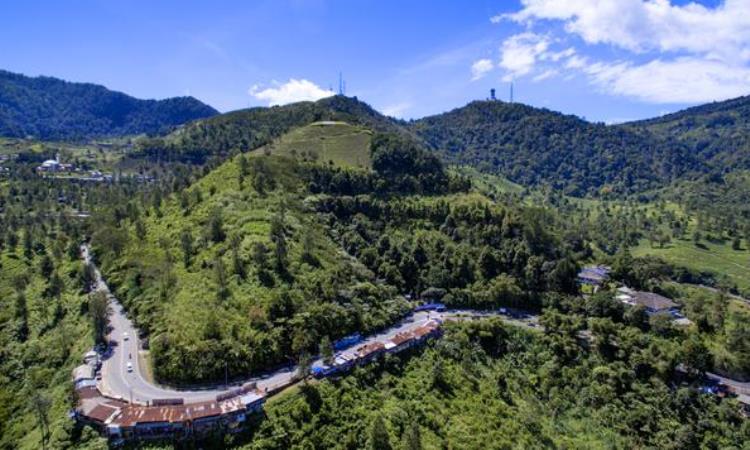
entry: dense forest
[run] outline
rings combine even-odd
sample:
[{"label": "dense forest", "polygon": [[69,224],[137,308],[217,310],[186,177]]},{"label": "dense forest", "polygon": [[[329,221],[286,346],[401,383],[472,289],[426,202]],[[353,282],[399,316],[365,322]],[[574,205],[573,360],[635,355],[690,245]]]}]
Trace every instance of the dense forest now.
[{"label": "dense forest", "polygon": [[[704,393],[707,370],[742,379],[750,379],[750,315],[746,261],[750,245],[747,172],[726,167],[721,150],[701,152],[670,123],[730,113],[739,127],[743,102],[709,107],[647,123],[607,126],[517,104],[477,102],[446,114],[409,123],[388,119],[355,98],[337,97],[270,108],[254,108],[194,121],[167,134],[142,139],[113,159],[103,151],[83,151],[68,145],[64,151],[105,162],[119,174],[142,174],[94,184],[66,174],[37,175],[33,169],[52,147],[27,148],[18,139],[0,175],[0,448],[106,448],[106,441],[66,416],[73,403],[69,374],[85,350],[104,340],[102,297],[89,293],[93,268],[80,262],[79,244],[89,241],[107,281],[141,331],[148,363],[157,381],[174,386],[240,379],[285,365],[307,364],[345,334],[377,332],[399,321],[420,303],[438,301],[453,307],[485,311],[512,310],[535,317],[533,326],[498,317],[445,324],[443,339],[326,381],[306,380],[268,400],[264,415],[252,417],[242,433],[209,437],[196,448],[534,448],[743,448],[750,439],[750,425],[736,400]],[[692,324],[678,327],[666,314],[653,314],[617,301],[615,287],[624,285],[672,298]],[[613,282],[583,296],[575,278],[582,265],[609,264]],[[287,132],[308,126],[291,147]],[[155,442],[153,448],[179,448],[187,443]],[[317,142],[315,155],[304,148],[311,138]],[[349,139],[355,131],[367,138]]]},{"label": "dense forest", "polygon": [[547,311],[544,316],[545,333],[519,330],[495,320],[452,325],[443,339],[417,357],[387,359],[377,366],[359,370],[344,379],[303,386],[298,394],[286,396],[268,405],[267,418],[257,425],[251,441],[240,448],[251,449],[298,448],[383,449],[474,448],[743,448],[750,436],[750,428],[731,401],[718,402],[691,389],[689,381],[675,387],[669,369],[697,349],[692,341],[681,344],[673,338],[647,334],[629,325],[615,323],[606,317],[589,319],[597,344],[590,347],[575,336],[586,320],[583,316]]},{"label": "dense forest", "polygon": [[144,140],[140,142],[138,152],[134,155],[154,160],[182,161],[201,164],[216,156],[220,157],[253,150],[270,143],[275,139],[294,128],[320,121],[341,121],[356,125],[362,125],[373,130],[408,136],[408,132],[355,97],[334,96],[314,102],[301,102],[283,106],[259,107],[235,111],[205,120],[195,122],[165,137]]},{"label": "dense forest", "polygon": [[646,131],[667,139],[673,140],[687,146],[691,152],[720,173],[739,168],[750,169],[750,107],[750,97],[742,97],[734,99],[698,106],[657,118],[625,124],[623,127],[641,132]]},{"label": "dense forest", "polygon": [[94,137],[163,133],[190,121],[215,115],[217,111],[192,97],[171,98],[163,100],[140,100],[118,92],[111,91],[102,86],[86,83],[73,83],[50,77],[31,77],[0,70],[0,136],[25,138],[30,137],[46,140],[81,140]]},{"label": "dense forest", "polygon": [[464,107],[442,114],[421,119],[410,124],[410,128],[449,161],[500,174],[517,183],[526,186],[548,185],[567,194],[578,196],[637,192],[663,185],[699,167],[699,162],[682,146],[645,134],[639,134],[625,128],[589,123],[579,118],[521,104],[496,101],[475,101]]}]

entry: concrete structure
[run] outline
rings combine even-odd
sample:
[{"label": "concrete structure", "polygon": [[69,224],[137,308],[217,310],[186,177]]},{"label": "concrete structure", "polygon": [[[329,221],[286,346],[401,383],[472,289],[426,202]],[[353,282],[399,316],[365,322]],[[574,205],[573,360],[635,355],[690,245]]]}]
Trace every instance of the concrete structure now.
[{"label": "concrete structure", "polygon": [[636,291],[626,287],[621,287],[617,289],[616,299],[624,303],[633,306],[638,305],[643,306],[649,314],[654,314],[662,312],[675,313],[677,312],[678,305],[670,299],[658,294],[651,292]]},{"label": "concrete structure", "polygon": [[597,265],[595,266],[587,266],[581,269],[577,276],[577,280],[579,284],[593,286],[595,291],[609,280],[609,273],[611,272],[611,268],[607,266]]},{"label": "concrete structure", "polygon": [[50,159],[46,160],[40,165],[35,169],[39,172],[54,172],[71,171],[75,169],[75,166],[72,164],[66,164],[60,162],[59,154],[57,154],[54,159]]}]

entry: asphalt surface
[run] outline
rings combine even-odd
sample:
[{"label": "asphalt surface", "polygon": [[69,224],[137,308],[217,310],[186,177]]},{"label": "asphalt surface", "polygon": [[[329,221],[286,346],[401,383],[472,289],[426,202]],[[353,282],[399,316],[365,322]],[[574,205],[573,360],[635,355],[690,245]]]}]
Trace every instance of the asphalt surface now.
[{"label": "asphalt surface", "polygon": [[[122,306],[109,289],[93,259],[88,247],[84,245],[81,249],[83,260],[93,266],[95,274],[95,290],[105,292],[109,299],[110,309],[110,332],[108,336],[110,344],[110,350],[103,360],[100,380],[97,385],[102,393],[131,402],[146,405],[157,399],[183,399],[186,404],[214,400],[216,396],[249,382],[256,382],[260,390],[269,392],[296,382],[297,368],[283,369],[273,373],[253,377],[228,385],[212,386],[205,389],[178,389],[162,386],[149,381],[145,375],[138,356],[140,349],[137,330]],[[362,341],[340,353],[354,353],[356,348],[366,343],[387,341],[401,332],[413,329],[431,319],[450,320],[464,320],[501,315],[496,313],[451,310],[444,312],[417,312],[405,318],[390,328],[380,333],[367,337]],[[536,318],[532,316],[520,319],[503,316],[511,323],[532,327],[536,326]],[[132,371],[128,371],[128,363],[132,364]],[[317,360],[312,363],[322,362]]]},{"label": "asphalt surface", "polygon": [[[148,404],[156,399],[183,399],[185,403],[195,403],[213,400],[219,395],[248,382],[256,382],[260,391],[273,391],[279,388],[290,385],[297,381],[297,369],[293,367],[260,376],[251,377],[229,385],[210,386],[205,389],[178,389],[161,386],[148,380],[145,375],[138,356],[140,349],[137,330],[121,305],[111,292],[94,262],[88,248],[85,244],[81,249],[83,259],[94,267],[95,277],[95,290],[105,292],[110,301],[110,324],[111,330],[108,336],[111,350],[103,360],[101,375],[98,387],[104,394],[138,404]],[[541,329],[536,316],[519,312],[507,311],[505,313],[467,310],[450,310],[442,312],[428,311],[418,312],[408,316],[392,327],[380,333],[367,337],[361,342],[339,353],[353,354],[359,346],[373,342],[385,342],[401,332],[413,329],[431,319],[448,320],[469,320],[493,317],[500,317],[510,324],[535,329]],[[742,382],[709,372],[707,376],[732,388],[737,394],[750,395],[750,382]],[[132,364],[132,371],[128,371],[128,363]],[[313,364],[322,362],[316,359]]]}]

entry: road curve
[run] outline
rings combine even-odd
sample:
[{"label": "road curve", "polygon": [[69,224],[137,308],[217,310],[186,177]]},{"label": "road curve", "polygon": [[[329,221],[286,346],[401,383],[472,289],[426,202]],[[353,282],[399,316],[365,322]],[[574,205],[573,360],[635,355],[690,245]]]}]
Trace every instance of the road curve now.
[{"label": "road curve", "polygon": [[[202,389],[177,389],[158,385],[148,380],[138,357],[140,349],[138,331],[121,304],[111,292],[94,261],[89,247],[84,244],[81,248],[81,255],[85,263],[90,264],[93,269],[95,277],[94,290],[104,292],[109,299],[110,313],[110,331],[108,335],[111,350],[103,361],[100,380],[97,385],[101,393],[133,403],[149,405],[156,399],[182,399],[187,404],[214,400],[216,396],[238,387],[247,382],[255,382],[261,391],[273,391],[279,388],[293,383],[297,374],[297,368],[283,369],[273,373],[249,378],[226,386],[216,387],[216,385]],[[425,311],[413,313],[385,331],[368,337],[356,346],[378,341],[383,342],[392,338],[397,334],[417,326],[432,318],[444,320],[461,320],[473,317],[501,316],[497,313],[453,310],[439,313]],[[524,320],[511,320],[511,322],[532,327],[536,326],[536,317],[531,316]],[[355,348],[350,348],[341,353],[353,352]],[[132,364],[132,371],[128,371],[128,363]]]}]

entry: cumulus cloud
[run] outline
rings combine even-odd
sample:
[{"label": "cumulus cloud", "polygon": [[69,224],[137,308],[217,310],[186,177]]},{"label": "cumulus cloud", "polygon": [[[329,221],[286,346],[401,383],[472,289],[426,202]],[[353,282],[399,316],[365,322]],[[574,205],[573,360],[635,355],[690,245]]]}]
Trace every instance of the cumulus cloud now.
[{"label": "cumulus cloud", "polygon": [[412,104],[409,102],[400,102],[395,104],[389,105],[382,109],[382,113],[387,116],[399,118],[403,118],[404,114],[407,110],[411,108]]},{"label": "cumulus cloud", "polygon": [[275,87],[261,89],[260,85],[255,85],[249,90],[249,94],[259,100],[267,102],[269,106],[280,105],[302,101],[314,101],[334,95],[334,92],[322,88],[310,81],[305,79],[296,79],[292,78],[285,83],[281,83],[275,82]]},{"label": "cumulus cloud", "polygon": [[482,78],[495,67],[493,63],[490,59],[481,59],[474,62],[471,67],[472,81],[478,80]]},{"label": "cumulus cloud", "polygon": [[524,32],[510,37],[504,41],[501,47],[501,54],[499,66],[505,70],[504,81],[509,81],[515,78],[529,74],[534,68],[536,63],[546,52],[550,44],[549,40],[546,37],[529,32]]},{"label": "cumulus cloud", "polygon": [[567,32],[578,35],[589,44],[608,44],[638,52],[650,50],[737,55],[748,49],[750,42],[750,2],[746,0],[727,0],[713,9],[693,2],[682,5],[674,5],[668,0],[522,0],[522,9],[516,13],[499,16],[496,20],[505,19],[528,24],[540,20],[556,20],[563,21]]},{"label": "cumulus cloud", "polygon": [[[750,0],[726,0],[712,7],[696,3],[674,4],[669,0],[521,0],[521,10],[491,18],[493,22],[510,21],[524,25],[527,31],[504,40],[501,50],[501,66],[506,69],[509,76],[529,76],[538,81],[562,72],[567,77],[577,73],[585,76],[603,92],[626,96],[653,103],[691,103],[722,99],[747,94],[750,89]],[[617,61],[607,60],[599,51],[596,58],[586,51],[594,45],[619,49]],[[534,27],[541,23],[549,33],[543,38],[533,33]],[[555,49],[561,43],[575,41],[582,43],[575,48]],[[561,32],[553,33],[548,25],[554,22],[562,23]]]},{"label": "cumulus cloud", "polygon": [[605,63],[599,62],[588,65],[583,69],[593,82],[604,91],[613,94],[631,97],[647,102],[656,103],[698,103],[730,98],[747,94],[750,84],[750,71],[746,68],[731,66],[719,61],[709,61],[698,58],[685,57],[670,61],[654,60],[644,64],[636,65],[624,62],[614,63]]}]

